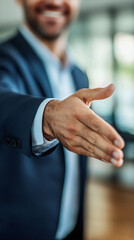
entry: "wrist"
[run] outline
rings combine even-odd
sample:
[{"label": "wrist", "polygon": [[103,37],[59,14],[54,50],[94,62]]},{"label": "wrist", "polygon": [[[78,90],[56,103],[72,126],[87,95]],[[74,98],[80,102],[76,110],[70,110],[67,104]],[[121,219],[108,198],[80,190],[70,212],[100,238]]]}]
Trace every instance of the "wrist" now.
[{"label": "wrist", "polygon": [[54,122],[56,110],[57,102],[60,102],[57,100],[51,100],[50,103],[49,101],[45,107],[43,114],[42,129],[44,138],[48,140],[48,141],[52,140],[56,138],[53,127],[54,126]]}]

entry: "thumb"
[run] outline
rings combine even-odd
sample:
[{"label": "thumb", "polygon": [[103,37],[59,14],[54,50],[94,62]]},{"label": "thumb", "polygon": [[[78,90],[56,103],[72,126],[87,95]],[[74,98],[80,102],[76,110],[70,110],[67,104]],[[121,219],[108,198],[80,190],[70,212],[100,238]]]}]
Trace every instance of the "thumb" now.
[{"label": "thumb", "polygon": [[111,84],[106,87],[104,88],[85,89],[83,89],[77,92],[76,93],[77,97],[78,97],[84,102],[89,104],[90,102],[94,100],[98,100],[105,99],[111,96],[113,93],[115,89],[115,88],[114,84]]}]

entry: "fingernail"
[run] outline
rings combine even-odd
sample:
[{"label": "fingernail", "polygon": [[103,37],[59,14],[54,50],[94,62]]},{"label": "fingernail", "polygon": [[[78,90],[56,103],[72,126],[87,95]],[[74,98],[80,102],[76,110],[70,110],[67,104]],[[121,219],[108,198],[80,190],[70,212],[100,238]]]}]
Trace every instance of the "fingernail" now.
[{"label": "fingernail", "polygon": [[122,158],[119,163],[120,163],[120,166],[122,166],[124,162]]},{"label": "fingernail", "polygon": [[117,167],[121,167],[123,164],[123,159],[120,159],[120,162],[119,160],[116,166]]},{"label": "fingernail", "polygon": [[118,140],[114,140],[114,145],[120,147],[121,145],[119,141]]},{"label": "fingernail", "polygon": [[115,151],[114,153],[113,151],[113,157],[114,159],[118,159],[119,157],[119,153]]},{"label": "fingernail", "polygon": [[112,158],[111,159],[111,163],[114,165],[116,165],[118,162],[116,159]]}]

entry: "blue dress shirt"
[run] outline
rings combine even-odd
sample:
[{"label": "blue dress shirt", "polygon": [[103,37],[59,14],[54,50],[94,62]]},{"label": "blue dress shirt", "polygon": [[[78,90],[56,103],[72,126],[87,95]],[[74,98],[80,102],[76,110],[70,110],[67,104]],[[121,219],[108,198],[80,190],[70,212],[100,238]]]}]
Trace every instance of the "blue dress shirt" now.
[{"label": "blue dress shirt", "polygon": [[[79,191],[79,177],[78,158],[76,154],[64,148],[65,160],[65,176],[64,185],[61,204],[60,216],[59,223],[56,235],[56,239],[62,239],[66,237],[74,228],[76,224],[78,212],[78,207],[79,203],[78,199]],[[71,66],[72,68],[70,57],[68,54],[68,61],[67,65],[63,68],[61,63],[59,59],[46,47],[29,31],[27,27],[23,26],[20,30],[22,34],[26,40],[28,42],[45,65],[46,69],[48,75],[54,98],[60,100],[64,99],[75,92],[75,88],[72,77],[71,72]],[[46,151],[54,146],[58,144],[58,140],[48,141],[43,138],[42,127],[42,120],[44,109],[46,105],[51,99],[45,99],[40,105],[37,111],[33,124],[31,133],[32,137],[32,141],[33,151],[36,155],[40,155],[41,153]]]}]

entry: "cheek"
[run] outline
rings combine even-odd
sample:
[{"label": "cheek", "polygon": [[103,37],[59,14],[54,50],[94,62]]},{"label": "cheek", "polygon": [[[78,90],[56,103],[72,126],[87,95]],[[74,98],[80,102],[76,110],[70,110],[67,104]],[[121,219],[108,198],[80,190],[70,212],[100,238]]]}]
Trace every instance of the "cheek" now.
[{"label": "cheek", "polygon": [[25,3],[27,7],[27,8],[32,9],[36,8],[37,5],[38,7],[38,3],[39,5],[41,1],[39,0],[26,0]]},{"label": "cheek", "polygon": [[29,4],[32,5],[33,4],[34,5],[39,3],[41,1],[37,0],[26,0],[26,2],[29,6]]}]

